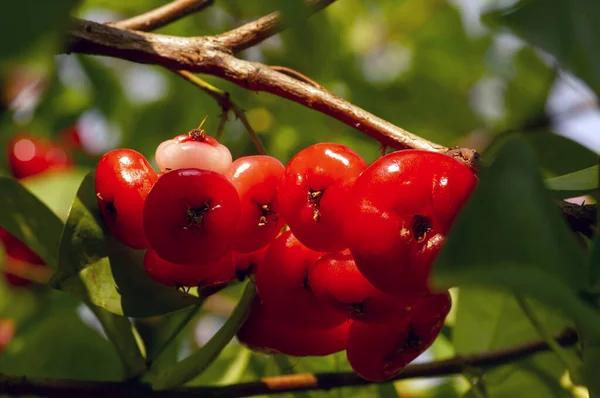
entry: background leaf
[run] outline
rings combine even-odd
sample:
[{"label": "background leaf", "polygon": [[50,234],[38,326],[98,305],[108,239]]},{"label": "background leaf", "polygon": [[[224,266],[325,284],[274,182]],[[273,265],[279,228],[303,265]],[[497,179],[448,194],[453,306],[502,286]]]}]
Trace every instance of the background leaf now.
[{"label": "background leaf", "polygon": [[60,236],[63,229],[63,222],[44,204],[28,190],[15,180],[8,177],[0,177],[0,206],[2,210],[0,214],[0,226],[18,238],[42,258],[46,263],[55,268],[58,264],[57,250],[59,246]]},{"label": "background leaf", "polygon": [[25,329],[21,328],[0,357],[0,372],[10,375],[47,378],[66,378],[84,380],[120,380],[123,376],[123,369],[117,353],[113,345],[99,333],[83,323],[76,313],[77,301],[65,294],[58,292],[54,292],[41,315],[27,325]]},{"label": "background leaf", "polygon": [[505,144],[492,164],[484,173],[473,196],[462,212],[452,230],[448,241],[435,263],[434,280],[445,286],[487,286],[504,289],[537,298],[544,303],[562,311],[576,321],[579,327],[600,335],[600,316],[579,298],[579,292],[589,287],[586,269],[580,250],[544,187],[532,154],[527,145],[522,140],[514,139]]},{"label": "background leaf", "polygon": [[600,33],[600,29],[596,23],[600,16],[600,3],[587,0],[556,0],[549,2],[542,0],[528,0],[517,3],[512,9],[490,13],[487,17],[491,22],[501,24],[508,27],[524,39],[555,56],[562,65],[572,71],[588,83],[596,92],[600,94],[600,57],[595,39]]},{"label": "background leaf", "polygon": [[84,180],[73,203],[60,244],[60,266],[50,282],[53,287],[72,293],[115,314],[136,317],[151,316],[173,311],[196,303],[198,299],[173,288],[167,287],[151,280],[143,270],[142,261],[144,252],[130,249],[108,237],[97,203],[95,192],[93,174],[88,174]]},{"label": "background leaf", "polygon": [[248,282],[237,306],[227,321],[215,335],[210,339],[208,343],[188,357],[172,366],[156,373],[149,373],[148,380],[155,389],[163,390],[179,386],[201,374],[218,356],[235,335],[247,316],[253,300],[256,296],[256,289],[253,283]]},{"label": "background leaf", "polygon": [[568,198],[592,193],[598,190],[598,180],[599,182],[598,166],[594,166],[546,180],[546,186],[553,191],[553,195],[558,198]]},{"label": "background leaf", "polygon": [[[453,332],[453,342],[457,354],[467,354],[487,351],[540,339],[540,337],[510,293],[472,287],[464,287],[460,289],[456,317],[456,322]],[[560,362],[553,352],[544,353],[481,373],[476,372],[470,377],[480,377],[480,386],[490,398],[522,396],[539,396],[565,397],[572,396],[569,391],[563,389],[558,382],[565,370],[564,364]],[[550,333],[555,334],[568,325],[556,312],[537,304],[534,309],[538,318]],[[475,391],[471,391],[467,396],[476,397]]]}]

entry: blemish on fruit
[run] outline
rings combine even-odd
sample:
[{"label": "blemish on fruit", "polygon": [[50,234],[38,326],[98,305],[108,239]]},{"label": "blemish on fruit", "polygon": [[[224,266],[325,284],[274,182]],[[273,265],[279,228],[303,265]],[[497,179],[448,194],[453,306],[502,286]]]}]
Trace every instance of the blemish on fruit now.
[{"label": "blemish on fruit", "polygon": [[432,227],[431,226],[431,221],[428,217],[420,215],[415,215],[412,220],[411,225],[412,231],[415,238],[420,242],[425,239],[427,232],[431,231]]}]

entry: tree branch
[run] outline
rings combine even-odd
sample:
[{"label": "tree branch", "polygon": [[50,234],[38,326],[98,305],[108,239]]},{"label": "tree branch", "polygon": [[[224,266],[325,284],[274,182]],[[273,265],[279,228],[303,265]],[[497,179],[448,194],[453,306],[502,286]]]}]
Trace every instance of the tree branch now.
[{"label": "tree branch", "polygon": [[[257,381],[223,386],[194,387],[160,391],[153,391],[147,385],[124,382],[94,382],[70,380],[30,379],[23,377],[0,375],[0,394],[17,395],[39,395],[47,397],[67,398],[82,397],[94,398],[115,397],[183,398],[202,397],[245,397],[258,395],[315,390],[326,390],[343,387],[373,384],[351,372],[340,373],[301,374],[263,378]],[[466,369],[479,368],[488,369],[528,357],[537,353],[549,350],[547,343],[542,340],[479,354],[459,356],[450,359],[408,366],[404,371],[392,380],[445,376],[462,373]],[[564,347],[573,345],[579,340],[575,329],[567,329],[555,338],[557,343]]]},{"label": "tree branch", "polygon": [[[281,15],[278,11],[270,14],[225,33],[216,36],[215,38],[218,43],[224,47],[229,48],[234,54],[256,45],[280,32],[286,28],[287,24],[281,21]],[[309,0],[307,6],[307,17],[321,10],[337,0]]]},{"label": "tree branch", "polygon": [[390,147],[398,149],[412,148],[446,153],[447,148],[417,136],[382,119],[334,95],[325,89],[316,87],[276,71],[263,64],[241,60],[233,56],[230,49],[224,47],[214,37],[203,37],[187,38],[124,30],[88,21],[74,20],[69,33],[68,52],[112,56],[136,62],[162,65],[170,69],[185,70],[213,75],[225,79],[249,90],[270,93],[295,102],[330,116],[372,137]]},{"label": "tree branch", "polygon": [[123,29],[143,31],[151,31],[167,25],[186,16],[202,10],[213,4],[215,0],[176,0],[167,4],[142,14],[117,22],[108,24]]}]

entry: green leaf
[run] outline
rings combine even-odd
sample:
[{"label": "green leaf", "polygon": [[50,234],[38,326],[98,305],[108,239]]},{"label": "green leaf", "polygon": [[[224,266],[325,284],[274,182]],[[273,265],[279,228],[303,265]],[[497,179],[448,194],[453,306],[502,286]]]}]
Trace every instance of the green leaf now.
[{"label": "green leaf", "polygon": [[63,228],[63,222],[40,200],[13,178],[5,177],[0,177],[0,209],[0,226],[15,236],[41,257],[46,263],[55,268],[58,264],[57,250],[59,246],[60,238]]},{"label": "green leaf", "polygon": [[148,277],[142,266],[144,252],[129,249],[110,236],[105,228],[97,203],[93,174],[88,174],[82,184],[72,205],[60,243],[59,256],[59,268],[49,283],[55,288],[72,293],[95,305],[102,307],[115,314],[136,317],[142,317],[162,314],[180,309],[198,302],[198,298],[155,282]]},{"label": "green leaf", "polygon": [[120,358],[124,368],[126,378],[134,377],[144,372],[146,368],[145,361],[133,331],[132,325],[128,318],[116,315],[94,305],[88,306],[101,323],[104,331],[109,339],[113,344]]},{"label": "green leaf", "polygon": [[535,298],[552,307],[562,311],[569,316],[582,328],[594,333],[600,333],[600,316],[579,298],[579,292],[590,287],[580,249],[545,189],[531,151],[521,139],[513,139],[506,143],[491,166],[485,171],[473,196],[460,215],[450,234],[447,244],[436,261],[433,279],[437,284],[447,287],[452,285],[469,286],[486,286],[504,289]]},{"label": "green leaf", "polygon": [[0,357],[0,372],[10,375],[45,378],[59,378],[81,380],[121,380],[123,376],[123,370],[116,350],[101,334],[84,324],[76,312],[77,300],[63,293],[50,291],[55,294],[46,296],[46,306],[43,312],[24,328],[17,333]]},{"label": "green leaf", "polygon": [[525,133],[521,136],[530,144],[536,159],[545,177],[553,177],[577,171],[597,164],[598,156],[593,151],[570,139],[553,133],[549,131],[542,131],[531,133]]},{"label": "green leaf", "polygon": [[256,296],[256,290],[253,283],[247,283],[245,290],[237,306],[227,321],[213,337],[209,340],[207,344],[185,359],[166,369],[155,373],[151,372],[149,375],[148,380],[154,389],[161,390],[173,388],[181,385],[201,374],[214,361],[235,335],[245,320],[251,307],[252,302]]},{"label": "green leaf", "polygon": [[50,37],[53,41],[54,46],[45,46],[44,50],[48,55],[52,55],[58,47],[61,36],[68,29],[70,12],[79,1],[75,0],[56,0],[50,1],[23,0],[19,1],[0,1],[0,15],[2,15],[2,24],[0,24],[0,62],[11,57],[18,57],[29,50],[43,39],[45,45]]},{"label": "green leaf", "polygon": [[592,166],[578,171],[546,180],[546,186],[553,191],[553,195],[558,198],[566,198],[589,194],[598,190],[598,183],[599,177],[598,170],[598,166]]},{"label": "green leaf", "polygon": [[[488,351],[540,339],[540,337],[514,298],[510,293],[475,287],[461,287],[457,305],[456,322],[453,332],[453,342],[457,354],[468,354]],[[472,374],[478,377],[489,397],[499,397],[524,396],[526,391],[528,396],[564,396],[568,394],[556,383],[566,368],[554,353],[545,353],[479,374]],[[534,309],[540,322],[553,334],[568,325],[556,312],[537,303]],[[546,378],[539,375],[545,375],[555,382],[548,384]],[[467,396],[477,397],[473,389]]]},{"label": "green leaf", "polygon": [[543,0],[526,0],[518,3],[508,10],[496,11],[489,14],[484,18],[493,24],[500,24],[509,28],[525,40],[555,56],[562,65],[570,70],[587,82],[596,93],[600,95],[600,53],[598,49],[596,38],[600,35],[600,28],[597,22],[600,18],[600,2],[588,0],[555,0],[550,2]]},{"label": "green leaf", "polygon": [[48,172],[21,180],[19,181],[34,194],[60,218],[66,220],[71,205],[79,187],[83,179],[88,172],[87,170],[74,169],[74,170],[55,172]]}]

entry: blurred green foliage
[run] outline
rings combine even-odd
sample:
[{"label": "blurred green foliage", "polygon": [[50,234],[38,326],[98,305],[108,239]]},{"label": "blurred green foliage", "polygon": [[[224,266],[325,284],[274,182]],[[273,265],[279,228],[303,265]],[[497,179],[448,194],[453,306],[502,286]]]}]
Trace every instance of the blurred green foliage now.
[{"label": "blurred green foliage", "polygon": [[[341,0],[306,20],[302,0],[217,0],[210,8],[160,29],[159,33],[187,36],[215,35],[279,9],[291,28],[240,55],[245,59],[297,69],[347,100],[418,135],[447,146],[462,145],[484,151],[489,170],[481,175],[480,189],[461,218],[437,269],[437,280],[462,285],[455,307],[457,314],[431,352],[431,359],[494,349],[540,337],[508,291],[537,296],[535,308],[541,323],[551,334],[574,322],[581,327],[592,348],[599,346],[598,317],[588,302],[598,302],[600,244],[579,239],[580,246],[594,245],[594,253],[585,258],[554,210],[541,178],[561,177],[547,180],[556,197],[565,197],[565,192],[590,193],[597,189],[597,153],[553,133],[545,105],[557,77],[557,66],[547,55],[586,81],[598,93],[600,71],[594,22],[600,17],[600,7],[591,1],[524,1],[488,14],[486,20],[492,28],[506,27],[548,54],[523,43],[507,46],[505,31],[488,29],[469,20],[470,13],[456,5],[469,2],[434,0]],[[66,129],[76,122],[87,150],[75,152],[79,170],[57,176],[39,176],[23,183],[34,195],[9,178],[0,179],[0,226],[10,229],[52,264],[61,264],[53,284],[79,294],[80,298],[40,286],[29,289],[10,289],[0,279],[0,318],[15,319],[18,334],[0,357],[0,373],[95,380],[118,380],[142,371],[144,351],[154,373],[166,372],[179,360],[200,352],[199,330],[215,327],[205,309],[191,315],[194,298],[153,284],[141,270],[140,253],[105,253],[106,232],[94,211],[90,176],[83,180],[102,152],[115,147],[132,147],[152,159],[155,148],[163,140],[187,132],[207,116],[206,131],[215,132],[221,111],[213,100],[181,78],[157,66],[139,65],[120,60],[78,55],[60,55],[61,39],[68,26],[68,15],[99,20],[127,18],[166,3],[162,0],[127,1],[101,0],[35,2],[22,0],[0,3],[0,149],[16,134],[24,131],[59,140]],[[550,352],[482,374],[475,369],[462,376],[433,381],[422,388],[404,383],[293,394],[287,397],[402,397],[409,396],[452,397],[574,396],[572,388],[563,382],[565,366]],[[356,130],[317,112],[271,95],[251,92],[211,76],[205,80],[226,91],[242,107],[271,154],[286,163],[297,151],[316,142],[335,141],[352,147],[370,163],[379,156],[379,144]],[[252,353],[232,340],[208,368],[194,355],[188,362],[207,369],[189,385],[224,384],[282,374],[351,370],[343,353],[321,358],[293,358]],[[241,123],[231,115],[222,139],[236,157],[256,152]],[[101,305],[94,309],[113,345],[95,329],[92,313],[82,317],[83,299]],[[597,354],[586,351],[584,374],[597,368]],[[6,149],[0,152],[0,174],[9,176]],[[129,320],[102,310],[134,317],[139,336],[129,328]],[[234,286],[223,297],[240,298],[239,286]],[[59,251],[62,219],[68,226]],[[170,338],[188,316],[193,320]],[[486,1],[491,8],[506,3],[499,0]],[[136,340],[144,343],[140,350],[131,343]],[[83,179],[79,197],[71,204]]]}]

